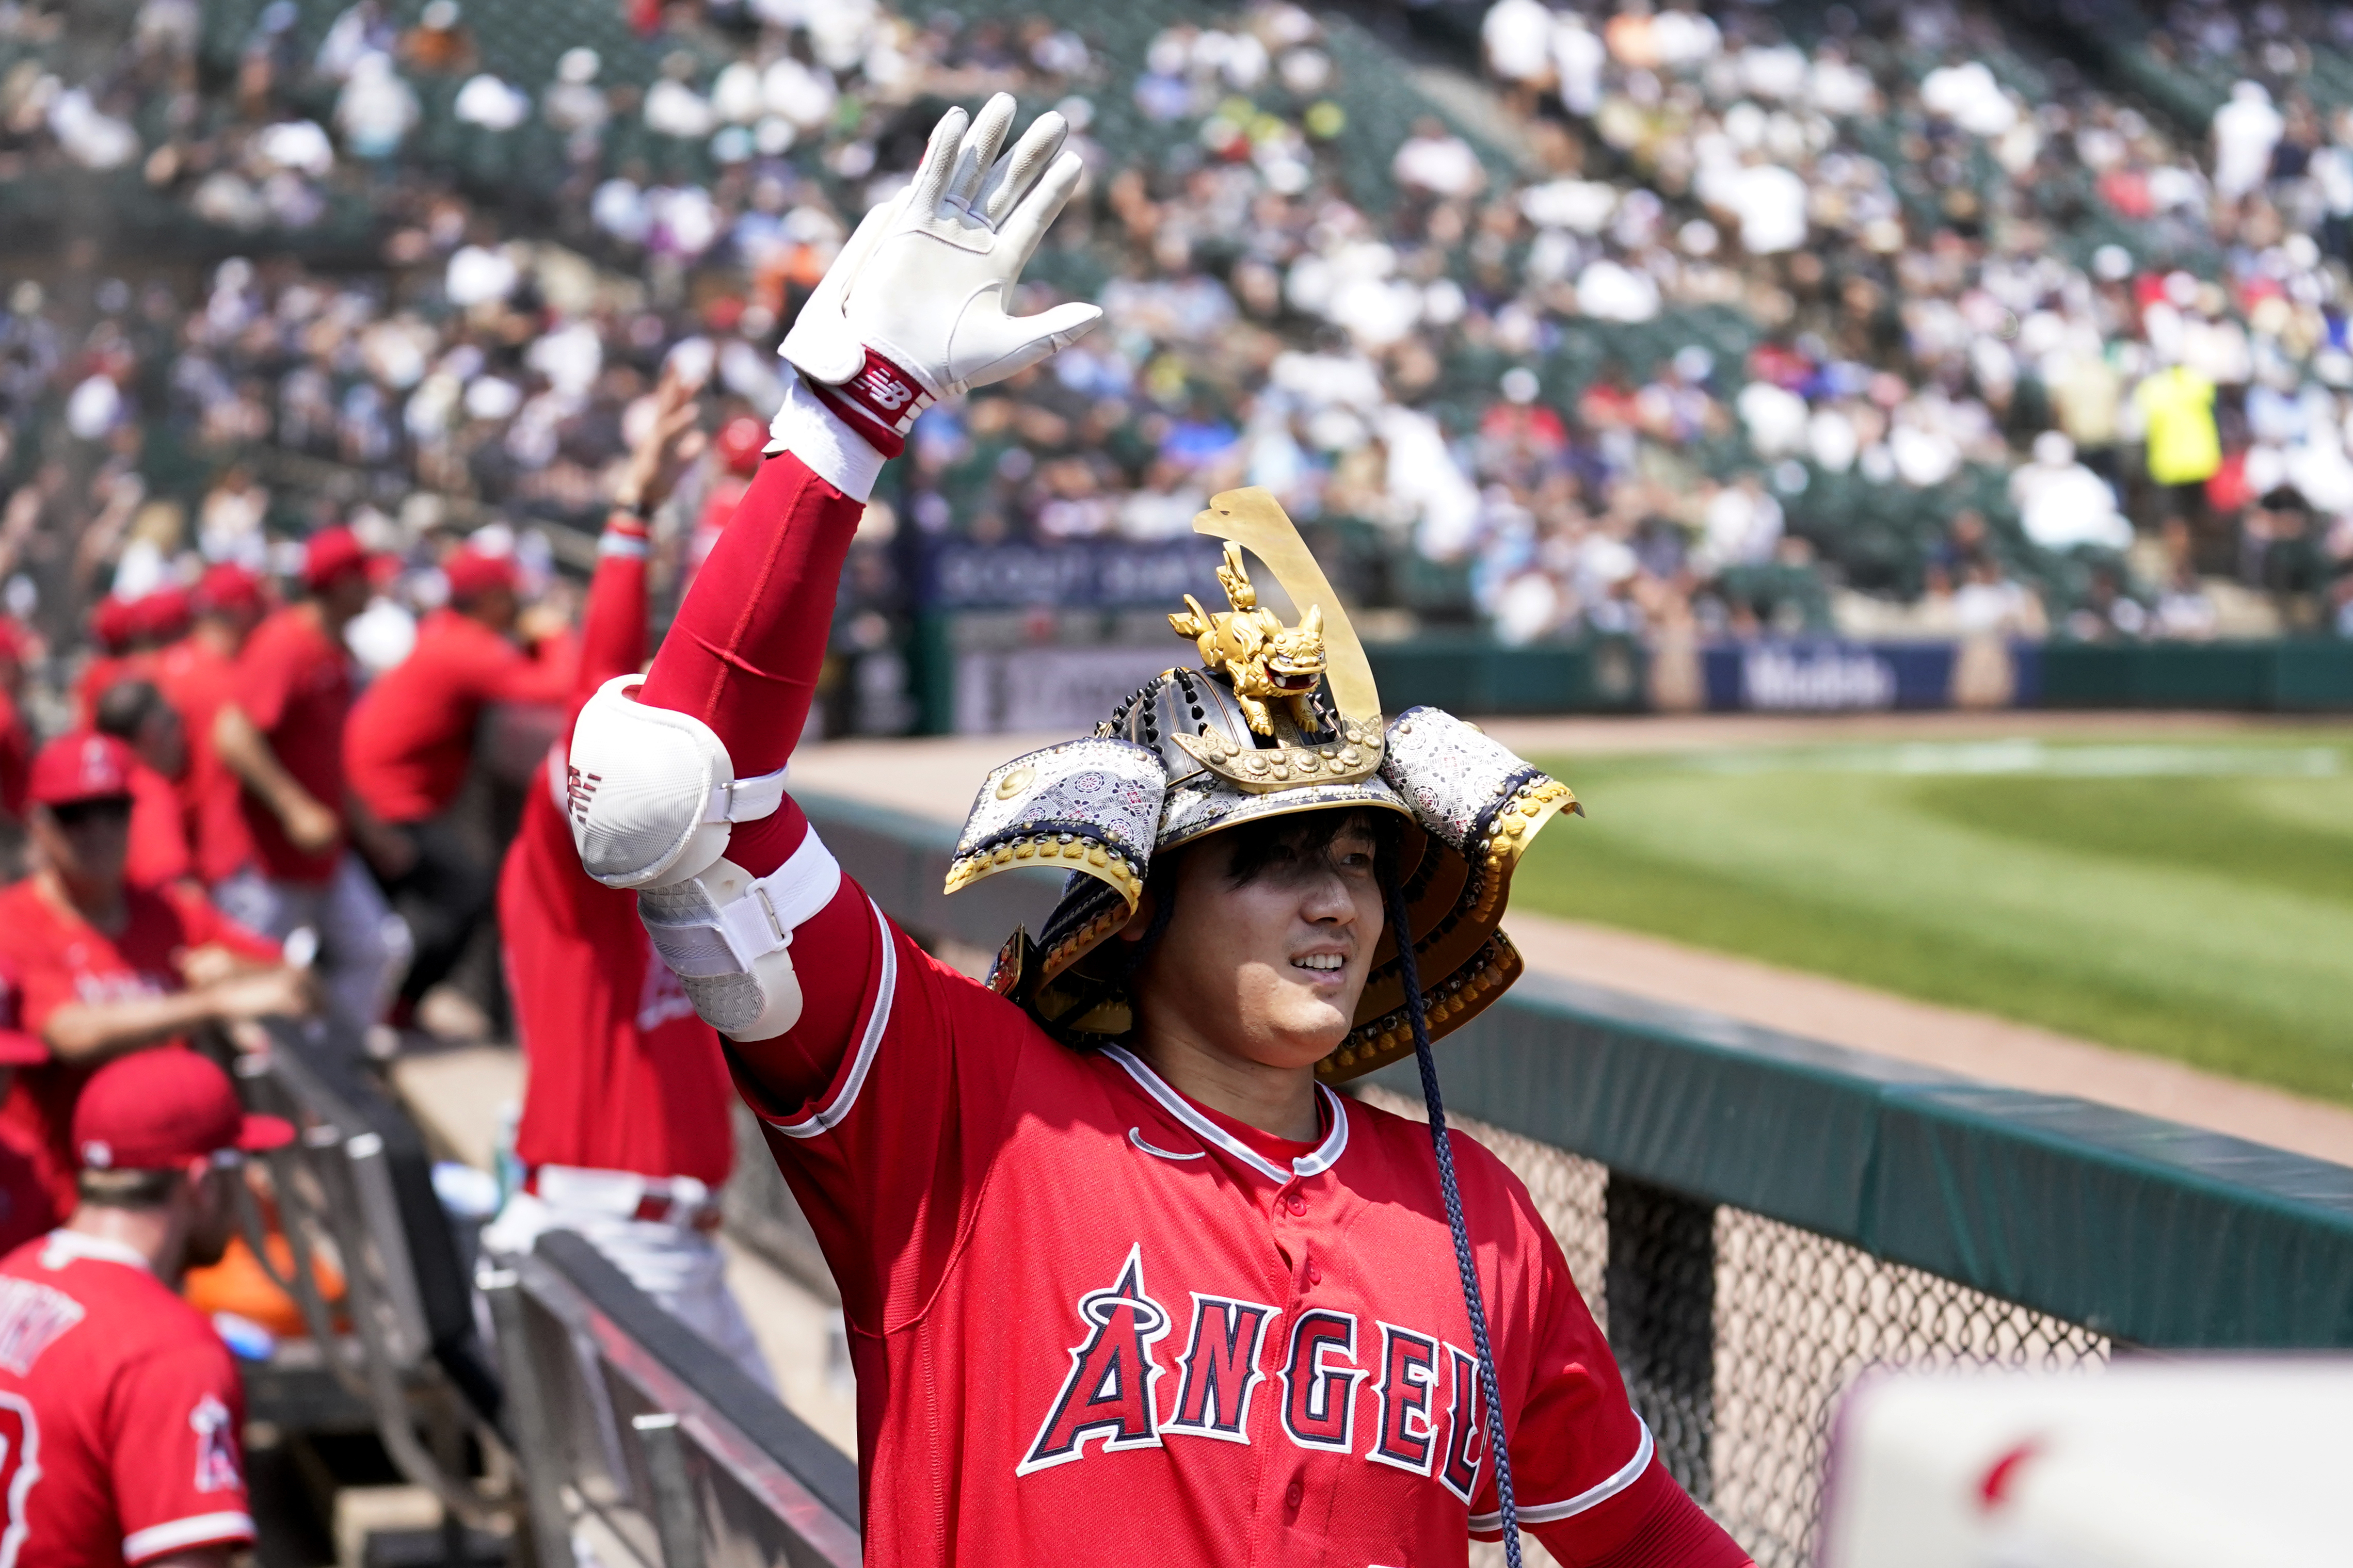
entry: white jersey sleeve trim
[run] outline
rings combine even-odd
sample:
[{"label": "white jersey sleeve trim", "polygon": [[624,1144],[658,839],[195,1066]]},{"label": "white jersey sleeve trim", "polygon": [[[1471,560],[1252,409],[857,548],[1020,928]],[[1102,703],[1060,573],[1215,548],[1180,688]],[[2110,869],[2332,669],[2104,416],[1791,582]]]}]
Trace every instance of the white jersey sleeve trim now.
[{"label": "white jersey sleeve trim", "polygon": [[[1592,1509],[1631,1486],[1648,1468],[1654,1458],[1654,1441],[1649,1427],[1637,1417],[1640,1439],[1635,1453],[1624,1467],[1595,1486],[1567,1500],[1546,1503],[1521,1503],[1516,1510],[1521,1525],[1555,1523]],[[1468,1522],[1473,1535],[1500,1533],[1502,1526],[1501,1510],[1493,1513],[1472,1515]]]},{"label": "white jersey sleeve trim", "polygon": [[254,1541],[256,1534],[253,1521],[246,1511],[227,1510],[187,1517],[146,1528],[124,1537],[121,1552],[126,1563],[135,1568],[142,1561],[190,1547]]},{"label": "white jersey sleeve trim", "polygon": [[765,450],[768,455],[789,451],[815,474],[850,499],[865,503],[870,500],[884,458],[806,388],[786,362],[785,397],[770,426],[771,440]]},{"label": "white jersey sleeve trim", "polygon": [[1121,1046],[1105,1046],[1103,1052],[1117,1063],[1153,1100],[1196,1135],[1279,1184],[1319,1174],[1335,1164],[1347,1144],[1348,1124],[1345,1101],[1324,1085],[1316,1084],[1332,1117],[1331,1131],[1314,1152],[1293,1161],[1289,1171],[1271,1162],[1202,1114],[1159,1077],[1149,1066]]},{"label": "white jersey sleeve trim", "polygon": [[833,1129],[849,1113],[861,1089],[888,1026],[894,998],[898,967],[896,934],[878,907],[870,898],[881,950],[881,971],[877,994],[864,1032],[846,1078],[834,1099],[806,1116],[790,1121],[765,1117],[768,1124],[787,1136],[798,1139],[812,1138]]}]

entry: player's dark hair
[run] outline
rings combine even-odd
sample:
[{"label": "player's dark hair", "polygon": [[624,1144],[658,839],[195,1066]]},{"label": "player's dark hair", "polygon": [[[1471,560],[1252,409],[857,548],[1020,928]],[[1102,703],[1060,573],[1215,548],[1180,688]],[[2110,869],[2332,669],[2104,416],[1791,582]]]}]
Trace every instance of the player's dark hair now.
[{"label": "player's dark hair", "polygon": [[1330,858],[1339,839],[1350,832],[1366,833],[1374,839],[1377,856],[1385,860],[1394,852],[1400,820],[1393,812],[1329,809],[1270,817],[1241,824],[1217,834],[1211,842],[1222,847],[1229,857],[1226,873],[1231,887],[1245,887],[1277,866]]},{"label": "player's dark hair", "polygon": [[99,732],[134,743],[140,730],[156,711],[166,706],[159,689],[150,681],[136,679],[119,680],[109,687],[99,699],[92,710],[92,725]]},{"label": "player's dark hair", "polygon": [[96,1206],[139,1210],[159,1209],[168,1204],[185,1173],[178,1168],[108,1170],[86,1168],[77,1173],[77,1192],[81,1202]]}]

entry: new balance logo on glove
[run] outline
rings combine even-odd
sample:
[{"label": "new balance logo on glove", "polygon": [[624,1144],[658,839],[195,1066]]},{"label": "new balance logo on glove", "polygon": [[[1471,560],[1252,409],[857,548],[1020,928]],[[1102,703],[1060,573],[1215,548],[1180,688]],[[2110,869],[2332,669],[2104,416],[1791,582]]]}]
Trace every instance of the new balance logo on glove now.
[{"label": "new balance logo on glove", "polygon": [[913,389],[889,374],[882,365],[871,365],[860,379],[869,399],[887,411],[896,412],[915,395]]}]

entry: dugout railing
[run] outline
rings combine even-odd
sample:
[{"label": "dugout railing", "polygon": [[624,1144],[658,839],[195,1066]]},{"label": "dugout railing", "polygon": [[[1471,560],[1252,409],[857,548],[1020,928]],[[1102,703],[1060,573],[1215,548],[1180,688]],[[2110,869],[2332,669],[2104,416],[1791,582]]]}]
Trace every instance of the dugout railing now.
[{"label": "dugout railing", "polygon": [[[1811,1560],[1831,1413],[1840,1394],[1871,1366],[1968,1363],[2063,1368],[2096,1366],[2114,1354],[2176,1350],[2353,1348],[2353,1169],[2074,1099],[2013,1090],[1533,973],[1439,1051],[1451,1116],[1497,1151],[1528,1182],[1610,1339],[1633,1397],[1673,1473],[1768,1568]],[[930,944],[991,952],[1018,921],[1036,930],[1060,883],[1048,874],[1008,872],[948,898],[940,889],[955,832],[944,824],[831,796],[798,796],[841,864],[903,928]],[[1410,1061],[1361,1085],[1367,1100],[1418,1116],[1419,1095]]]},{"label": "dugout railing", "polygon": [[791,1568],[855,1568],[860,1559],[856,1466],[716,1351],[669,1316],[580,1237],[554,1231],[510,1267],[484,1271],[479,1281],[491,1306],[508,1394],[507,1418],[528,1503],[530,1554],[517,1553],[518,1568],[574,1568],[582,1552],[607,1568],[725,1568],[736,1564],[785,1564]]},{"label": "dugout railing", "polygon": [[[266,1187],[246,1189],[240,1226],[264,1272],[296,1302],[308,1332],[243,1365],[250,1415],[288,1433],[374,1431],[401,1478],[431,1492],[443,1507],[445,1562],[478,1562],[501,1552],[516,1568],[575,1568],[585,1552],[606,1568],[725,1568],[735,1563],[849,1568],[860,1561],[856,1466],[718,1352],[670,1317],[579,1237],[551,1232],[527,1258],[492,1259],[469,1280],[466,1256],[433,1189],[429,1157],[416,1122],[322,1023],[270,1025],[269,1047],[234,1062],[247,1104],[293,1121],[297,1141],[263,1156]],[[797,1212],[765,1217],[789,1234]]]}]

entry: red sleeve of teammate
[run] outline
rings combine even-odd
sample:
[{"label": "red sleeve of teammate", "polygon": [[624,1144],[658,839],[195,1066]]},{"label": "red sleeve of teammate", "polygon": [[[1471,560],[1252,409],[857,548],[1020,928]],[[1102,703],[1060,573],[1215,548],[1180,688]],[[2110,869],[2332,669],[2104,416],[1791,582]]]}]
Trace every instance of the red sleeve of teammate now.
[{"label": "red sleeve of teammate", "polygon": [[[1656,1455],[1651,1435],[1631,1410],[1613,1354],[1581,1296],[1553,1235],[1530,1211],[1528,1225],[1543,1252],[1533,1381],[1513,1434],[1511,1450],[1515,1501],[1522,1525],[1566,1568],[1745,1568],[1750,1558],[1683,1492]],[[1500,1539],[1499,1505],[1492,1478],[1482,1487],[1471,1525],[1475,1538]]]},{"label": "red sleeve of teammate", "polygon": [[479,695],[485,700],[493,702],[547,703],[565,701],[573,695],[579,670],[578,642],[568,633],[556,633],[542,639],[528,656],[517,651],[514,656],[482,672],[485,678]]},{"label": "red sleeve of teammate", "polygon": [[206,897],[184,885],[170,885],[156,890],[171,904],[181,923],[188,949],[218,945],[243,958],[259,963],[277,963],[283,957],[280,944],[228,919]]},{"label": "red sleeve of teammate", "polygon": [[239,660],[229,695],[258,731],[268,735],[280,721],[303,663],[296,638],[280,618],[289,613],[282,611],[255,631]]},{"label": "red sleeve of teammate", "polygon": [[122,1534],[122,1556],[129,1568],[193,1548],[250,1543],[254,1532],[241,1463],[242,1389],[227,1352],[218,1342],[193,1341],[123,1366],[110,1392],[104,1415],[113,1500]]}]

